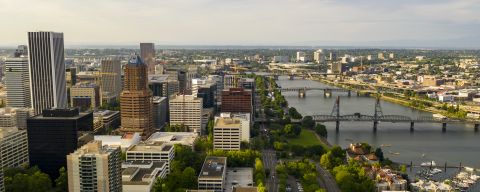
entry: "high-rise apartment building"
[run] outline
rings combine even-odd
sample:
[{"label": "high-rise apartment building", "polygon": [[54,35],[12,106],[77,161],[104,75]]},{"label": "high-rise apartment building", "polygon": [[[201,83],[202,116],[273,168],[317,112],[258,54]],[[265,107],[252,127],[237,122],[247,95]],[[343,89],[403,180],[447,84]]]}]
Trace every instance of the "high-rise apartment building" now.
[{"label": "high-rise apartment building", "polygon": [[31,108],[31,101],[29,75],[28,62],[28,58],[21,55],[21,57],[11,58],[7,58],[5,62],[5,82],[7,94],[7,106],[12,107],[22,107]]},{"label": "high-rise apartment building", "polygon": [[[3,177],[3,172],[5,168],[22,167],[20,166],[29,165],[28,149],[28,145],[27,134],[25,130],[19,130],[15,127],[11,127],[7,128],[3,127],[0,130],[0,173]],[[5,191],[4,185],[3,178],[0,178],[0,191]]]},{"label": "high-rise apartment building", "polygon": [[34,109],[34,114],[41,114],[43,109],[47,109],[52,107],[59,108],[67,108],[67,96],[65,75],[64,42],[63,33],[47,32],[28,32],[29,65],[31,98],[32,106]]},{"label": "high-rise apartment building", "polygon": [[139,56],[135,54],[129,61],[125,67],[124,78],[124,87],[120,97],[121,111],[121,131],[126,132],[140,132],[143,138],[148,138],[153,131],[152,94],[150,90],[147,86],[148,82],[147,67]]},{"label": "high-rise apartment building", "polygon": [[202,98],[197,98],[191,95],[178,95],[170,99],[169,103],[170,119],[170,125],[184,125],[188,127],[190,132],[194,132],[199,133],[201,132],[202,123],[203,103]]},{"label": "high-rise apartment building", "polygon": [[253,104],[252,95],[252,91],[243,89],[244,88],[229,88],[231,89],[222,91],[222,96],[221,98],[222,102],[221,110],[222,112],[243,113],[248,113],[252,114]]},{"label": "high-rise apartment building", "polygon": [[72,109],[45,109],[41,115],[38,115],[28,119],[27,124],[30,163],[37,166],[52,178],[57,178],[59,169],[66,166],[66,156],[76,150],[78,146],[78,131],[93,131],[93,113],[80,113],[76,107]]},{"label": "high-rise apartment building", "polygon": [[113,97],[118,98],[122,90],[121,83],[122,85],[121,76],[121,65],[120,60],[116,59],[105,59],[101,61],[101,87],[103,94]]},{"label": "high-rise apartment building", "polygon": [[144,61],[147,66],[148,72],[148,74],[155,74],[155,51],[155,45],[152,43],[140,43],[140,55],[141,57]]},{"label": "high-rise apartment building", "polygon": [[93,110],[98,108],[101,104],[101,100],[100,89],[98,85],[92,84],[78,84],[70,88],[70,102],[73,108],[74,107],[79,107],[82,111],[89,110]]},{"label": "high-rise apartment building", "polygon": [[120,146],[102,146],[102,141],[91,141],[67,156],[68,185],[69,191],[99,191],[122,192],[122,178],[121,151]]}]

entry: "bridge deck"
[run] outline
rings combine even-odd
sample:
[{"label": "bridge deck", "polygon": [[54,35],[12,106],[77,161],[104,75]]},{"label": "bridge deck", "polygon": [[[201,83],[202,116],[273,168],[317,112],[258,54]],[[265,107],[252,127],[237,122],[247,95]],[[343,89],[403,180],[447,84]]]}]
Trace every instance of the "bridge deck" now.
[{"label": "bridge deck", "polygon": [[406,116],[394,115],[387,115],[379,116],[376,118],[372,115],[352,114],[354,115],[343,115],[336,117],[338,116],[328,115],[314,115],[312,116],[315,121],[320,122],[325,122],[348,121],[368,121],[372,122],[376,120],[376,121],[383,122],[420,122],[418,123],[423,122],[429,123],[427,122],[438,123],[474,123],[476,124],[480,122],[474,122],[464,121],[453,119],[439,119],[431,117],[425,117],[411,118]]}]

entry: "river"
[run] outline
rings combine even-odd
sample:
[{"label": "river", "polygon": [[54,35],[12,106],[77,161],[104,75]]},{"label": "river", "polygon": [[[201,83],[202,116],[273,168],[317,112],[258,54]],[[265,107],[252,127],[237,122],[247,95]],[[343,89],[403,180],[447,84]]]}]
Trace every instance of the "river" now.
[{"label": "river", "polygon": [[[480,134],[473,131],[473,125],[467,124],[448,124],[446,132],[442,134],[441,123],[416,123],[414,132],[409,131],[410,123],[394,123],[380,122],[376,133],[373,133],[373,122],[341,122],[339,132],[335,131],[335,122],[327,122],[326,125],[328,132],[328,141],[332,144],[340,145],[344,148],[353,142],[365,142],[377,147],[384,145],[382,148],[385,156],[396,162],[420,164],[421,162],[434,161],[439,165],[447,164],[453,166],[457,166],[461,163],[465,166],[480,168]],[[340,96],[340,114],[352,114],[356,112],[372,115],[374,112],[375,102],[375,98],[363,96],[357,96],[353,92],[351,97],[347,97],[347,93],[335,93],[330,97],[324,97],[323,91],[307,91],[305,98],[299,98],[296,92],[287,92],[283,94],[291,107],[295,107],[302,115],[321,114],[330,114],[334,105],[336,96]],[[381,101],[382,110],[384,115],[403,115],[412,117],[427,116],[432,116],[432,113],[417,110],[397,104]],[[282,87],[330,87],[319,82],[308,80],[289,80],[288,77],[280,77],[276,84]]]}]

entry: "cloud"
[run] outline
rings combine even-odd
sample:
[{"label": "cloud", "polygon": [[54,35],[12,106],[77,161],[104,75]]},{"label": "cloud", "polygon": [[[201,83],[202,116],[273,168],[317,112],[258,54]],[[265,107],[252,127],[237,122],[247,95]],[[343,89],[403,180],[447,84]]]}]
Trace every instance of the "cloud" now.
[{"label": "cloud", "polygon": [[114,45],[125,44],[135,44],[142,41],[150,41],[165,44],[209,44],[278,45],[296,42],[334,41],[349,42],[388,41],[403,39],[422,40],[449,39],[477,36],[480,26],[480,0],[399,0],[395,1],[375,0],[198,0],[177,0],[173,1],[161,0],[38,0],[0,0],[0,22],[5,26],[0,37],[0,46],[26,43],[26,31],[47,30],[65,32],[66,44],[110,44]]}]

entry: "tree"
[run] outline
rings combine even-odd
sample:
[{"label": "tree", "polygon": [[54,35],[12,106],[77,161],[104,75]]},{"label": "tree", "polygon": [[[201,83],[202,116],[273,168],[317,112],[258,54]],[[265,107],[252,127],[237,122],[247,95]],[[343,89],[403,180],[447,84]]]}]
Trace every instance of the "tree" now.
[{"label": "tree", "polygon": [[294,125],[293,128],[293,133],[295,136],[299,136],[302,130],[300,126],[298,125]]},{"label": "tree", "polygon": [[159,177],[157,178],[152,190],[154,192],[163,192],[163,179],[162,179]]},{"label": "tree", "polygon": [[344,151],[338,146],[334,146],[330,151],[325,154],[321,156],[320,163],[324,168],[331,170],[335,167],[336,167],[340,165],[344,162],[345,156],[346,156]]},{"label": "tree", "polygon": [[345,192],[368,191],[374,191],[375,187],[374,181],[366,175],[365,171],[361,165],[354,161],[353,161],[346,165],[340,165],[336,167],[332,170],[332,173],[341,190]]},{"label": "tree", "polygon": [[302,115],[295,109],[297,108],[291,107],[290,107],[288,111],[289,114],[292,119],[302,119]]},{"label": "tree", "polygon": [[293,130],[293,125],[291,124],[286,124],[284,128],[283,126],[283,131],[285,134],[286,135],[290,137],[296,136],[295,135],[295,134]]},{"label": "tree", "polygon": [[68,191],[68,173],[67,175],[65,167],[61,167],[59,171],[59,176],[56,180],[55,178],[55,191],[61,192],[62,191]]},{"label": "tree", "polygon": [[385,161],[384,160],[384,155],[381,148],[376,148],[375,152],[375,156],[377,156],[378,160],[381,162]]},{"label": "tree", "polygon": [[47,174],[43,173],[36,167],[32,167],[27,169],[25,168],[19,168],[5,169],[4,174],[4,182],[6,191],[19,192],[28,191],[37,192],[52,191],[52,182]]},{"label": "tree", "polygon": [[188,167],[183,170],[182,175],[181,185],[183,188],[192,189],[197,187],[197,176],[194,169],[192,167]]},{"label": "tree", "polygon": [[320,136],[326,138],[328,134],[327,130],[325,125],[321,124],[317,124],[315,127],[315,132]]},{"label": "tree", "polygon": [[312,129],[315,125],[315,121],[314,121],[312,116],[305,116],[302,121],[301,125],[303,126],[301,127]]}]

